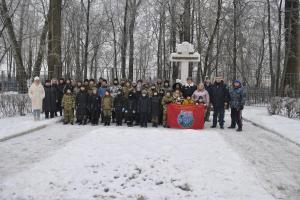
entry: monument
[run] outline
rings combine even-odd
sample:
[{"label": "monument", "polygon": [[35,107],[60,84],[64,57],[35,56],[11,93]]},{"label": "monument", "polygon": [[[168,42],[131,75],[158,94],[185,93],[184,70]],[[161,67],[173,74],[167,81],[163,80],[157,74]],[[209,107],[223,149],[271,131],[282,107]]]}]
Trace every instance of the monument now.
[{"label": "monument", "polygon": [[180,62],[181,74],[180,78],[182,82],[186,81],[186,80],[188,77],[189,66],[189,62],[200,62],[200,54],[194,50],[194,45],[193,45],[188,42],[184,42],[181,44],[177,44],[176,47],[176,53],[171,53],[170,61],[173,62]]}]

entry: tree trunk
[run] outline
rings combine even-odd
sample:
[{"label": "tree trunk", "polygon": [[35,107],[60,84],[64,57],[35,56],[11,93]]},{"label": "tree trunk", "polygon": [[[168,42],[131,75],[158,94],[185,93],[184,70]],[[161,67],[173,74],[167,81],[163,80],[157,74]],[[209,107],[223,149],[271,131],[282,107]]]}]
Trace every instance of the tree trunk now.
[{"label": "tree trunk", "polygon": [[233,29],[233,60],[232,75],[232,79],[235,80],[237,79],[237,22],[238,18],[237,13],[237,0],[233,0],[234,10],[234,14],[233,18],[234,22]]},{"label": "tree trunk", "polygon": [[288,85],[292,88],[296,88],[298,83],[296,82],[298,82],[295,77],[296,75],[300,73],[299,64],[298,66],[299,58],[298,46],[299,38],[298,40],[299,7],[299,0],[285,0],[285,55],[285,59],[284,80],[284,87]]},{"label": "tree trunk", "polygon": [[27,92],[26,75],[25,66],[24,68],[22,57],[21,49],[16,37],[14,30],[14,29],[11,18],[8,11],[6,2],[5,0],[1,0],[0,10],[1,14],[1,16],[3,19],[6,25],[7,32],[10,40],[11,45],[13,50],[14,58],[16,65],[16,76],[18,83],[19,88],[18,88],[20,92]]},{"label": "tree trunk", "polygon": [[127,22],[128,8],[129,0],[126,0],[125,7],[124,15],[123,26],[122,38],[121,53],[121,66],[122,78],[126,78],[126,58],[127,42]]},{"label": "tree trunk", "polygon": [[281,46],[282,35],[281,37],[282,31],[282,4],[283,0],[280,0],[278,7],[278,25],[279,23],[277,41],[278,45],[277,50],[277,59],[276,76],[276,95],[278,96],[280,93],[280,80],[281,74],[280,76],[281,66]]},{"label": "tree trunk", "polygon": [[49,14],[48,39],[48,78],[50,79],[54,78],[58,78],[62,76],[62,71],[61,50],[61,24],[62,20],[61,16],[62,2],[61,0],[50,0],[49,10]]},{"label": "tree trunk", "polygon": [[39,76],[40,76],[41,66],[44,57],[46,44],[46,40],[48,29],[48,15],[45,20],[45,22],[42,30],[42,34],[41,34],[39,47],[37,57],[33,67],[33,72],[32,77]]},{"label": "tree trunk", "polygon": [[84,48],[84,59],[83,63],[84,73],[84,79],[87,79],[88,68],[87,63],[88,65],[88,52],[89,40],[90,24],[90,12],[91,0],[89,0],[87,1],[87,5],[86,22],[85,42],[84,46],[85,50]]},{"label": "tree trunk", "polygon": [[218,0],[218,5],[217,16],[214,28],[209,40],[208,47],[206,53],[204,64],[204,71],[202,75],[202,80],[204,80],[206,75],[210,74],[209,71],[211,71],[210,68],[209,59],[211,55],[212,47],[213,49],[214,40],[216,36],[218,27],[220,22],[220,18],[222,10],[222,0]]},{"label": "tree trunk", "polygon": [[268,14],[268,33],[269,49],[269,66],[271,78],[271,94],[274,95],[275,93],[275,79],[273,67],[273,51],[272,40],[271,23],[271,11],[270,0],[267,0]]}]

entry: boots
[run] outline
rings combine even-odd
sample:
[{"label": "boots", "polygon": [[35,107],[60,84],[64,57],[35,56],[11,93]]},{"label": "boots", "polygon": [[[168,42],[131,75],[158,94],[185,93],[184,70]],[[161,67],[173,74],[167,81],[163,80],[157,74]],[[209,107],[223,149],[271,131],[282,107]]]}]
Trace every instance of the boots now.
[{"label": "boots", "polygon": [[242,132],[242,127],[239,127],[237,130],[237,132]]}]

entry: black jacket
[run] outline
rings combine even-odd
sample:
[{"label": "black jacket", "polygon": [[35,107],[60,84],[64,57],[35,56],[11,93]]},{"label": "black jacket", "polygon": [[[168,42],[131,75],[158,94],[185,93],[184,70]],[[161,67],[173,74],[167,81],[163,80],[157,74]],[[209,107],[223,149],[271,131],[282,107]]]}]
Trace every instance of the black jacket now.
[{"label": "black jacket", "polygon": [[86,91],[81,91],[77,94],[76,99],[76,113],[79,115],[86,115],[87,113],[88,99],[88,95]]},{"label": "black jacket", "polygon": [[43,110],[46,111],[54,112],[58,109],[57,108],[56,104],[58,99],[57,94],[57,89],[55,87],[49,86],[44,86],[45,94],[45,98],[43,100]]},{"label": "black jacket", "polygon": [[137,112],[137,99],[135,94],[131,93],[130,93],[126,102],[126,111],[129,113]]},{"label": "black jacket", "polygon": [[101,108],[101,98],[96,94],[91,94],[89,95],[88,96],[88,102],[87,107],[89,112],[100,112]]},{"label": "black jacket", "polygon": [[220,107],[224,106],[224,103],[228,103],[229,101],[229,91],[227,87],[224,83],[215,83],[212,88],[211,95],[211,101],[214,107]]},{"label": "black jacket", "polygon": [[146,113],[150,114],[151,112],[151,102],[149,97],[147,96],[143,97],[143,96],[139,98],[138,105],[138,112],[141,113]]},{"label": "black jacket", "polygon": [[125,108],[126,104],[125,106],[126,101],[125,97],[122,95],[117,95],[114,99],[114,104],[113,102],[114,108],[116,113],[118,113],[122,112],[122,109]]},{"label": "black jacket", "polygon": [[184,85],[182,88],[182,93],[184,98],[189,97],[187,96],[191,97],[193,94],[196,89],[197,91],[197,86],[193,84],[194,85]]},{"label": "black jacket", "polygon": [[64,94],[64,90],[65,84],[58,84],[57,87],[58,93],[58,97],[59,105],[61,105],[61,102]]},{"label": "black jacket", "polygon": [[151,99],[151,113],[152,117],[155,117],[160,115],[161,109],[161,97],[157,95],[158,96],[153,96]]}]

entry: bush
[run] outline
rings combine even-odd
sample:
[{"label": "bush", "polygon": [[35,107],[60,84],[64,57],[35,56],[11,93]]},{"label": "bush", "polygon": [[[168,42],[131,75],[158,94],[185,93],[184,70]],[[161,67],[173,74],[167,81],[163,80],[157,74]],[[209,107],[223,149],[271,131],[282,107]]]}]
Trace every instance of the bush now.
[{"label": "bush", "polygon": [[284,97],[285,98],[279,97],[274,97],[273,99],[272,97],[270,104],[268,108],[269,114],[274,115],[279,115],[291,118],[299,118],[300,120],[300,98],[296,98]]},{"label": "bush", "polygon": [[14,116],[19,115],[23,116],[24,115],[32,112],[31,107],[31,101],[28,95],[28,94],[7,93],[6,93],[4,94],[0,94],[0,118],[10,117]]}]

